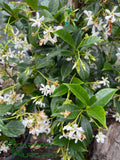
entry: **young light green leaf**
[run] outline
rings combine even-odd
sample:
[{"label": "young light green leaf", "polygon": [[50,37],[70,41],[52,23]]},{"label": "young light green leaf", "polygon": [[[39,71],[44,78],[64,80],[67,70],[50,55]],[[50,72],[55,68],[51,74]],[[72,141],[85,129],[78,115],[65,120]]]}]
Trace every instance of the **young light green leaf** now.
[{"label": "young light green leaf", "polygon": [[96,105],[97,106],[90,107],[87,111],[88,115],[96,119],[107,129],[106,122],[106,117],[104,108],[102,106]]},{"label": "young light green leaf", "polygon": [[64,85],[66,85],[77,98],[83,103],[87,105],[88,103],[89,105],[89,97],[87,91],[82,87],[78,84],[70,84],[64,83]]},{"label": "young light green leaf", "polygon": [[100,90],[94,95],[96,96],[93,96],[90,100],[91,103],[92,101],[91,106],[92,107],[98,105],[103,106],[104,107],[110,100],[118,89],[106,88]]},{"label": "young light green leaf", "polygon": [[60,35],[58,36],[62,39],[74,48],[75,48],[74,40],[73,39],[70,33],[67,31],[63,29],[61,29],[54,32],[54,33],[58,35]]}]

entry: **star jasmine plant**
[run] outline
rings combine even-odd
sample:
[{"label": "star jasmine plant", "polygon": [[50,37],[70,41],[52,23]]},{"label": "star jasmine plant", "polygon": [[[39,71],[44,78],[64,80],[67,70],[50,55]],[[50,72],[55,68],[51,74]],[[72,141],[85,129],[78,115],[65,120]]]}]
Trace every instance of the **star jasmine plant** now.
[{"label": "star jasmine plant", "polygon": [[[109,127],[106,121],[106,113],[119,123],[120,121],[120,68],[120,34],[119,30],[120,26],[120,9],[117,2],[104,1],[100,0],[96,1],[90,0],[85,0],[85,3],[81,2],[80,8],[74,9],[63,5],[60,0],[50,0],[48,4],[43,3],[40,5],[37,4],[38,0],[31,1],[25,0],[25,2],[11,2],[9,5],[2,0],[0,2],[0,14],[2,14],[4,22],[0,29],[0,115],[0,154],[3,155],[13,146],[6,147],[6,139],[11,138],[15,140],[21,136],[27,133],[36,138],[43,135],[46,136],[50,143],[57,146],[60,157],[64,160],[72,159],[77,160],[85,160],[88,153],[88,146],[92,144],[93,138],[99,143],[104,143],[107,137],[106,133]],[[109,114],[109,110],[112,110],[114,114]]]}]

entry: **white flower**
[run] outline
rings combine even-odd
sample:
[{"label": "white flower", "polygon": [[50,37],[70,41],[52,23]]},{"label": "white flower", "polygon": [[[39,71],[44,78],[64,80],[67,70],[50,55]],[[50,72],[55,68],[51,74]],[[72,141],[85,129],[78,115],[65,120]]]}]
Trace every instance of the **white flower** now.
[{"label": "white flower", "polygon": [[108,78],[109,77],[103,78],[105,77],[102,77],[102,81],[99,81],[99,83],[104,85],[105,87],[106,85],[109,86],[110,81],[109,83]]},{"label": "white flower", "polygon": [[55,85],[51,85],[51,86],[48,93],[50,95],[54,92],[55,88]]},{"label": "white flower", "polygon": [[66,61],[71,61],[72,59],[72,57],[68,57],[67,56]]},{"label": "white flower", "polygon": [[40,105],[40,107],[45,107],[45,103],[42,103],[42,100],[39,100],[35,102],[36,105]]},{"label": "white flower", "polygon": [[44,17],[43,15],[40,19],[39,17],[39,13],[37,11],[36,14],[36,19],[30,18],[30,22],[31,21],[35,22],[31,25],[33,26],[37,26],[40,27],[41,26],[41,22],[44,21]]},{"label": "white flower", "polygon": [[116,118],[116,121],[120,122],[120,114],[118,112],[114,115],[112,116]]},{"label": "white flower", "polygon": [[2,151],[7,153],[9,149],[9,147],[4,144],[4,141],[0,147],[0,154]]},{"label": "white flower", "polygon": [[49,94],[50,90],[50,86],[48,85],[44,86],[46,85],[42,84],[41,85],[40,89],[39,89],[42,93],[43,94],[46,96]]},{"label": "white flower", "polygon": [[118,7],[119,6],[114,6],[113,10],[112,11],[111,13],[110,10],[106,9],[106,11],[109,15],[110,16],[105,16],[105,19],[109,21],[111,21],[111,23],[114,23],[116,20],[115,16],[116,16],[120,17],[120,13],[115,13],[115,11]]},{"label": "white flower", "polygon": [[63,29],[63,26],[54,26],[55,30],[58,30]]},{"label": "white flower", "polygon": [[57,42],[57,35],[55,33],[52,38],[51,33],[54,31],[51,26],[48,28],[48,29],[43,32],[44,36],[44,39],[42,39],[42,42],[45,44],[49,41],[53,44]]},{"label": "white flower", "polygon": [[101,143],[99,142],[104,143],[104,139],[107,137],[101,132],[99,132],[95,137],[98,143]]},{"label": "white flower", "polygon": [[118,48],[118,53],[116,53],[117,59],[115,64],[118,64],[119,66],[120,62],[120,48]]},{"label": "white flower", "polygon": [[99,31],[96,32],[95,27],[93,24],[92,31],[92,36],[98,36],[99,35]]},{"label": "white flower", "polygon": [[93,24],[93,22],[92,11],[90,11],[84,10],[84,12],[88,17],[84,19],[89,21],[88,22],[87,24],[88,26]]}]

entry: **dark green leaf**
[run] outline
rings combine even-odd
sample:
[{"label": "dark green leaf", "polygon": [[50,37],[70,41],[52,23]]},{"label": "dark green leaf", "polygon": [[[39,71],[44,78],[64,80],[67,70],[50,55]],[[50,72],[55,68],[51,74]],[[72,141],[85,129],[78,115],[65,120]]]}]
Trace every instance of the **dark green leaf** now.
[{"label": "dark green leaf", "polygon": [[88,103],[89,105],[89,99],[87,91],[82,87],[78,84],[68,84],[64,83],[64,85],[66,85],[77,98],[83,103],[87,105]]},{"label": "dark green leaf", "polygon": [[83,129],[85,132],[84,133],[86,137],[86,139],[84,141],[86,145],[90,144],[93,138],[93,131],[90,123],[85,116],[82,116],[81,121],[81,125]]},{"label": "dark green leaf", "polygon": [[90,107],[87,111],[88,115],[96,119],[107,129],[106,122],[106,117],[104,108],[102,106],[96,105],[97,106]]},{"label": "dark green leaf", "polygon": [[25,0],[30,7],[36,11],[37,11],[38,0]]},{"label": "dark green leaf", "polygon": [[80,61],[79,62],[80,71],[79,72],[77,68],[76,68],[79,75],[82,80],[87,80],[89,78],[90,72],[90,68],[88,64],[84,61],[82,59],[82,62],[84,66],[84,68],[82,65]]},{"label": "dark green leaf", "polygon": [[72,72],[72,68],[73,64],[72,62],[65,62],[61,67],[61,71],[62,81]]},{"label": "dark green leaf", "polygon": [[69,140],[63,137],[64,138],[59,139],[59,138],[61,135],[60,134],[56,136],[53,140],[51,144],[61,146],[61,147],[67,145]]},{"label": "dark green leaf", "polygon": [[51,97],[54,97],[61,96],[67,93],[68,92],[68,88],[64,85],[62,85],[64,84],[60,85],[56,88]]},{"label": "dark green leaf", "polygon": [[60,35],[58,36],[62,39],[74,48],[75,48],[74,42],[72,37],[70,33],[68,31],[61,29],[54,32],[54,33],[58,35]]}]

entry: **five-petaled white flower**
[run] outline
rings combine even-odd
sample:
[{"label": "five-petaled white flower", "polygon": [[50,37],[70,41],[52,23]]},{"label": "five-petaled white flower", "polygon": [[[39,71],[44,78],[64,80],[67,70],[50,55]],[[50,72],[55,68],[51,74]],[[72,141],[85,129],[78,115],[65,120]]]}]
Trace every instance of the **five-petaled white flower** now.
[{"label": "five-petaled white flower", "polygon": [[89,21],[87,23],[88,26],[93,24],[93,15],[92,11],[90,11],[84,10],[84,12],[88,17],[84,19]]},{"label": "five-petaled white flower", "polygon": [[41,22],[44,21],[44,17],[43,15],[40,19],[39,14],[40,13],[36,12],[36,19],[30,18],[30,22],[31,21],[35,22],[31,25],[34,26],[36,26],[40,27],[41,26]]},{"label": "five-petaled white flower", "polygon": [[105,15],[105,19],[111,22],[112,23],[114,23],[116,20],[115,16],[116,16],[120,17],[120,13],[115,13],[115,9],[116,10],[118,6],[115,6],[112,11],[111,13],[110,10],[106,9],[106,12],[110,15],[106,16]]},{"label": "five-petaled white flower", "polygon": [[107,137],[101,132],[99,132],[95,137],[98,143],[101,143],[99,142],[104,143],[104,139]]}]

